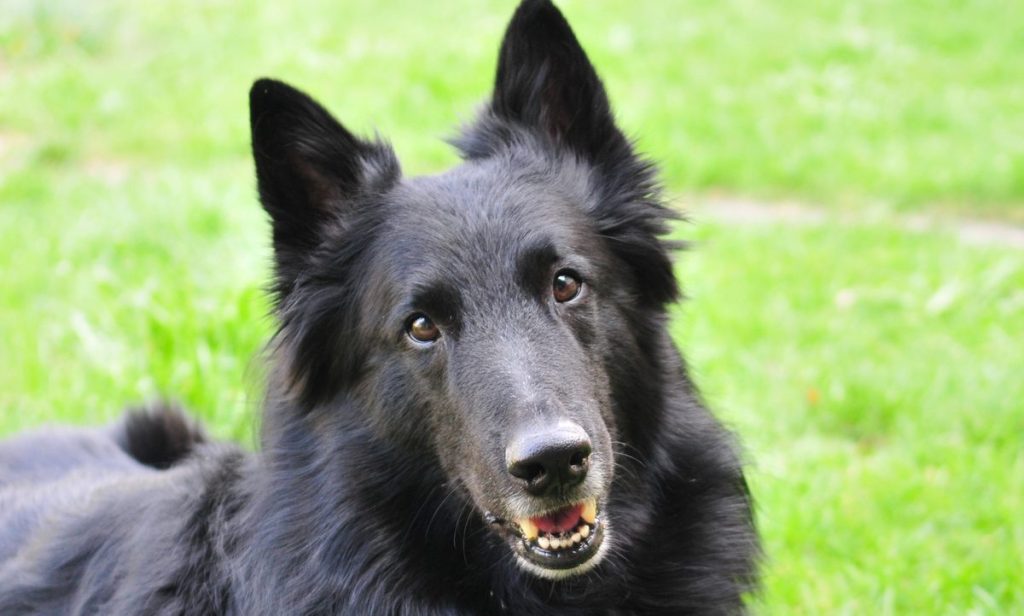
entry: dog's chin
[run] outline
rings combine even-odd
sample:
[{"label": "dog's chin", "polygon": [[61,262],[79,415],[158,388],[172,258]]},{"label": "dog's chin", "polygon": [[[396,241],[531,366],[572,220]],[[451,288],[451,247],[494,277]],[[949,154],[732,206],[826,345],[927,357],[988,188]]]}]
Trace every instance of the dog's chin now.
[{"label": "dog's chin", "polygon": [[610,544],[610,531],[606,517],[600,509],[596,499],[591,498],[568,506],[530,516],[526,516],[509,520],[488,516],[493,529],[505,538],[513,552],[519,565],[530,574],[546,579],[559,580],[583,574],[599,564],[607,552]]}]

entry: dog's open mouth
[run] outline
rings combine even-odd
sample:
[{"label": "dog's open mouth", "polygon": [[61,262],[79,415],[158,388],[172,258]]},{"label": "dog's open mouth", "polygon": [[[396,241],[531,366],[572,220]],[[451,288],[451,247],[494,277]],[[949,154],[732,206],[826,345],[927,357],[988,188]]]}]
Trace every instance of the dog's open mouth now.
[{"label": "dog's open mouth", "polygon": [[545,576],[547,571],[570,575],[584,570],[596,562],[604,536],[604,526],[601,522],[596,499],[590,499],[537,516],[519,518],[509,521],[492,521],[508,534],[509,540],[515,553],[540,574]]}]

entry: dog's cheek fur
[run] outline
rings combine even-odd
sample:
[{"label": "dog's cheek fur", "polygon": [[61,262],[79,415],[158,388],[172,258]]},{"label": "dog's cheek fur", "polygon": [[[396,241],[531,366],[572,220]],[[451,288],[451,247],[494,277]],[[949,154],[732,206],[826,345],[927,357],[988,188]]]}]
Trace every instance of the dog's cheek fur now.
[{"label": "dog's cheek fur", "polygon": [[[665,370],[661,361],[675,353],[664,338],[665,315],[654,310],[638,308],[637,303],[627,292],[620,292],[612,299],[603,322],[608,336],[614,342],[606,347],[599,358],[613,405],[614,422],[621,434],[619,440],[637,447],[654,439],[665,405],[661,395]],[[647,387],[636,387],[637,383],[656,385]]]},{"label": "dog's cheek fur", "polygon": [[431,444],[423,436],[431,433],[436,409],[444,403],[443,394],[423,385],[430,382],[439,368],[423,364],[422,358],[410,357],[402,353],[402,349],[387,349],[383,352],[370,353],[364,379],[355,389],[354,394],[360,399],[360,409],[365,412],[367,425],[382,438],[418,455],[428,457],[435,455]]},{"label": "dog's cheek fur", "polygon": [[308,278],[299,283],[279,305],[277,311],[282,325],[271,343],[272,356],[278,368],[278,391],[287,395],[295,401],[300,409],[310,409],[329,400],[336,393],[352,386],[360,380],[369,346],[364,343],[365,339],[354,335],[362,326],[345,271],[350,268],[342,267],[330,274],[324,273],[318,275],[316,280]]}]

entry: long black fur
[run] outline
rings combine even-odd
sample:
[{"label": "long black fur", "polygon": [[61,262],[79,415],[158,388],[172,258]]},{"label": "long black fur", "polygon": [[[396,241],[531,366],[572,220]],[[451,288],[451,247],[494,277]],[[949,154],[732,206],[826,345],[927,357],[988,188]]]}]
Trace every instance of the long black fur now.
[{"label": "long black fur", "polygon": [[[135,414],[107,429],[49,429],[0,442],[0,614],[710,614],[742,612],[744,595],[755,590],[758,544],[735,440],[706,410],[667,331],[665,306],[679,297],[664,233],[673,214],[660,200],[654,169],[616,127],[603,86],[563,17],[548,0],[525,0],[516,11],[502,45],[494,94],[478,119],[454,140],[466,161],[440,176],[405,179],[388,144],[355,137],[309,97],[277,81],[259,80],[250,94],[253,151],[261,201],[272,219],[276,269],[273,287],[279,330],[274,339],[259,453],[208,441],[182,414],[167,409]],[[543,579],[520,567],[505,536],[487,523],[522,495],[505,471],[504,441],[526,421],[548,422],[568,418],[584,427],[595,445],[586,494],[599,494],[611,548],[595,568],[562,580]],[[585,294],[565,306],[550,302],[551,272],[568,267],[584,280]],[[443,334],[432,346],[413,343],[404,332],[411,314],[429,314]]]}]

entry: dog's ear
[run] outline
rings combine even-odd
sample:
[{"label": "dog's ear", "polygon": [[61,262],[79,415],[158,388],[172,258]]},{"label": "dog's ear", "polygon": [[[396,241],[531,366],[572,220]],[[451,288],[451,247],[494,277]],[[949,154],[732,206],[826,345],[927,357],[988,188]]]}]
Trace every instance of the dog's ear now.
[{"label": "dog's ear", "polygon": [[676,245],[662,239],[668,230],[666,222],[677,216],[662,204],[654,166],[635,154],[632,144],[617,127],[604,86],[561,12],[548,0],[523,0],[514,14],[501,45],[493,95],[488,111],[453,141],[466,159],[483,158],[518,140],[517,129],[525,129],[589,161],[595,168],[596,205],[589,211],[603,237],[608,239],[611,247],[636,275],[636,296],[647,305],[659,307],[678,298],[678,291],[669,254]]},{"label": "dog's ear", "polygon": [[594,161],[626,144],[626,140],[616,126],[605,90],[596,72],[563,15],[549,0],[524,0],[517,9],[507,29],[500,50],[491,110],[497,116],[540,131],[556,143],[565,145]]},{"label": "dog's ear", "polygon": [[250,115],[253,150],[260,200],[273,221],[273,242],[277,267],[279,295],[284,296],[296,276],[321,240],[325,226],[333,222],[344,223],[344,217],[357,207],[360,196],[383,189],[394,183],[400,173],[394,153],[386,144],[361,140],[348,131],[321,106],[306,94],[278,81],[262,79],[255,82],[250,91]]}]

